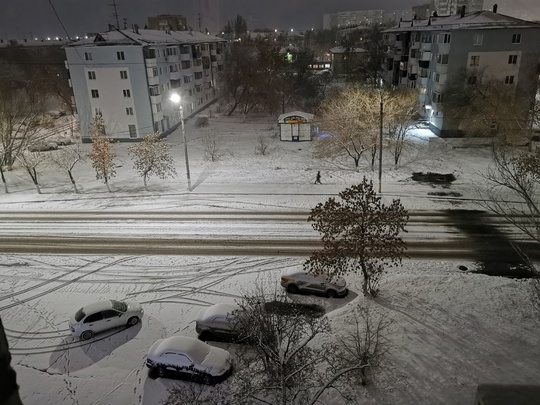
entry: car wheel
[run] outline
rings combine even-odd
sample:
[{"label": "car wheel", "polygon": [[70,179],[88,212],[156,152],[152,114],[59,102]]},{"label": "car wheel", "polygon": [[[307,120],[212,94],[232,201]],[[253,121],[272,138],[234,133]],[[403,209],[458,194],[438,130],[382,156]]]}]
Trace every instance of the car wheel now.
[{"label": "car wheel", "polygon": [[199,336],[199,340],[204,341],[209,341],[213,340],[213,336],[211,332],[207,331],[203,331]]},{"label": "car wheel", "polygon": [[129,318],[127,325],[130,326],[134,326],[138,324],[139,320],[139,318],[135,316],[136,317],[133,317]]},{"label": "car wheel", "polygon": [[326,292],[327,297],[331,298],[335,298],[337,296],[337,292],[334,290],[331,289]]},{"label": "car wheel", "polygon": [[90,331],[92,330],[86,330],[88,331],[84,331],[81,335],[81,338],[84,340],[88,340],[94,337],[94,332]]},{"label": "car wheel", "polygon": [[166,371],[164,368],[160,367],[159,366],[156,370],[156,374],[161,378],[165,377]]},{"label": "car wheel", "polygon": [[208,374],[204,374],[202,377],[202,382],[207,385],[212,385],[214,381],[212,376]]},{"label": "car wheel", "polygon": [[293,284],[289,284],[287,287],[287,291],[290,293],[294,294],[298,293],[299,290],[297,286]]}]

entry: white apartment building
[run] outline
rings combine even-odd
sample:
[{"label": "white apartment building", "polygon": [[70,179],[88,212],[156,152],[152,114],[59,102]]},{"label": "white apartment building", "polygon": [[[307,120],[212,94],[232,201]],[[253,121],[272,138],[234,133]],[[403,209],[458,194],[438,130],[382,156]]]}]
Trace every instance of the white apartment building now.
[{"label": "white apartment building", "polygon": [[181,103],[185,117],[209,105],[218,95],[222,81],[221,76],[224,69],[225,40],[198,32],[178,31],[140,30],[135,26],[133,30],[113,30],[98,34],[93,38],[82,40],[66,46],[66,66],[69,70],[71,85],[73,89],[78,121],[80,125],[83,142],[90,142],[89,129],[96,115],[102,116],[108,138],[122,141],[139,140],[154,132],[166,134],[180,123],[180,107],[168,99],[173,92],[181,95]]}]

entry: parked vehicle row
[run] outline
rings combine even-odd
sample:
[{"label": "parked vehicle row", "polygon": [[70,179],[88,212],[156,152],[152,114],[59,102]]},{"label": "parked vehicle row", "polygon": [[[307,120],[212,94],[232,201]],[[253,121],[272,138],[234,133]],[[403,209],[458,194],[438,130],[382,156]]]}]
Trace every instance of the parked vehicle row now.
[{"label": "parked vehicle row", "polygon": [[[240,305],[220,303],[211,306],[200,311],[195,322],[195,327],[200,339],[184,336],[173,336],[156,341],[150,348],[147,355],[146,364],[152,374],[162,377],[176,377],[206,384],[214,384],[224,380],[232,373],[233,365],[230,353],[226,350],[209,345],[202,340],[240,341],[241,335],[238,326],[237,317],[242,309]],[[69,326],[73,336],[86,340],[93,338],[96,334],[113,328],[134,326],[141,321],[144,311],[140,304],[132,301],[111,300],[96,302],[82,307],[69,319]],[[289,293],[310,292],[333,297],[347,295],[347,288],[344,279],[339,279],[334,283],[321,276],[315,276],[297,271],[287,271],[282,274],[281,284]],[[299,304],[293,303],[292,313],[299,311],[309,316],[322,316],[325,309],[317,305]],[[265,310],[285,316],[289,314],[291,308],[283,308],[275,302],[265,303]]]}]

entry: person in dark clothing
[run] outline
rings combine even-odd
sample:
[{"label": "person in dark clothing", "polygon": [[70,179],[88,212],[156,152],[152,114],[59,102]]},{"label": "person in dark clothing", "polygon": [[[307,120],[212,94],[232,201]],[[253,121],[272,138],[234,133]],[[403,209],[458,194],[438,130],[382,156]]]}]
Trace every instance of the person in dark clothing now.
[{"label": "person in dark clothing", "polygon": [[321,176],[320,171],[318,171],[316,176],[316,180],[315,180],[314,184],[322,184],[321,181]]},{"label": "person in dark clothing", "polygon": [[17,382],[16,381],[16,374],[14,370],[11,366],[11,356],[9,352],[7,339],[3,327],[1,317],[0,320],[0,404],[5,405],[22,405],[19,395]]}]

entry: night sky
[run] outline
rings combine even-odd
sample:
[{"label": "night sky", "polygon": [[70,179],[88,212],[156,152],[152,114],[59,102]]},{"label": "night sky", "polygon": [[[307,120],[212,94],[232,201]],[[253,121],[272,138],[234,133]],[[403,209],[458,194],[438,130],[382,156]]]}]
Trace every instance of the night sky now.
[{"label": "night sky", "polygon": [[[198,14],[201,9],[201,28],[209,28],[211,31],[222,28],[226,21],[239,14],[247,19],[249,28],[270,28],[303,30],[322,27],[323,13],[369,9],[380,9],[391,10],[408,9],[413,5],[428,2],[419,0],[244,0],[116,0],[120,24],[122,26],[125,17],[129,28],[133,24],[137,24],[142,28],[146,24],[148,16],[160,14],[180,14],[188,17],[188,24],[197,30],[199,26]],[[20,38],[66,36],[66,35],[48,0],[0,0],[0,38]],[[114,9],[111,5],[114,0],[50,0],[70,36],[80,36],[90,32],[106,31],[108,23],[115,24]],[[540,0],[507,0],[500,1],[484,0],[484,8],[490,8],[497,1],[500,13],[528,19],[540,19]],[[211,5],[218,4],[217,8]],[[212,10],[209,14],[206,10]]]}]

